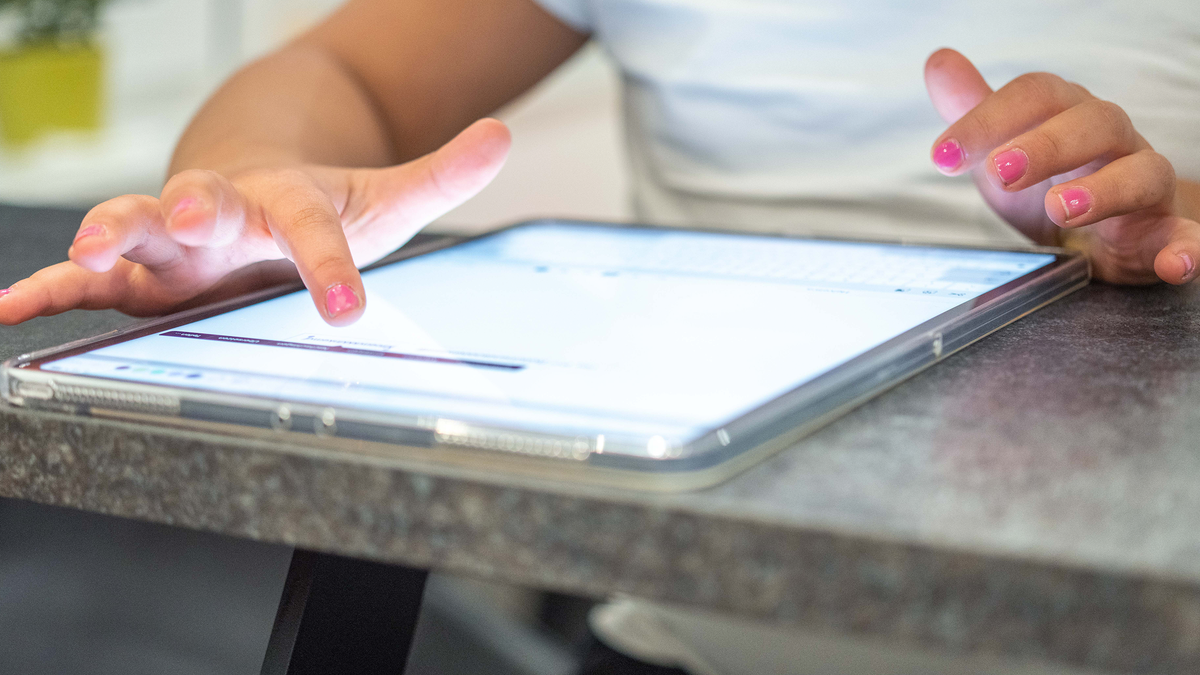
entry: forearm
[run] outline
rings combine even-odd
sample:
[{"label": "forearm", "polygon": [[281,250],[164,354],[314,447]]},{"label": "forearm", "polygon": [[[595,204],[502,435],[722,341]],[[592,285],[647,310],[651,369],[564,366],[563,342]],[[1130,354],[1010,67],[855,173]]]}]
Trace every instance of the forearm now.
[{"label": "forearm", "polygon": [[410,160],[436,150],[472,122],[487,115],[532,85],[577,50],[587,38],[558,21],[530,0],[349,0],[330,17],[283,50],[246,67],[220,89],[200,111],[180,141],[171,165],[171,175],[188,168],[212,169],[227,175],[248,169],[278,167],[306,163],[360,167],[381,166]]},{"label": "forearm", "polygon": [[219,89],[195,116],[178,144],[170,166],[170,175],[186,169],[210,169],[228,175],[246,170],[292,166],[305,163],[361,167],[389,165],[397,161],[395,145],[372,97],[336,58],[318,46],[297,43],[245,67]]}]

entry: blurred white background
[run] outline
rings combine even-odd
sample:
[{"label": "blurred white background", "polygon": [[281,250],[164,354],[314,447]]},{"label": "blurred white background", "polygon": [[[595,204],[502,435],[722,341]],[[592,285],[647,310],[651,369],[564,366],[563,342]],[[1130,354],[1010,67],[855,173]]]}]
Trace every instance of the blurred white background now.
[{"label": "blurred white background", "polygon": [[[114,0],[105,13],[103,37],[108,59],[106,126],[98,134],[56,134],[20,151],[0,149],[0,203],[86,207],[124,193],[157,194],[162,185],[172,147],[193,113],[216,86],[242,64],[273,49],[323,17],[341,3],[336,0]],[[474,231],[526,218],[551,215],[606,219],[628,219],[627,178],[617,110],[618,76],[597,47],[589,46],[533,91],[498,113],[512,128],[515,147],[503,172],[481,195],[440,220],[437,229]],[[0,34],[12,27],[0,25]]]}]

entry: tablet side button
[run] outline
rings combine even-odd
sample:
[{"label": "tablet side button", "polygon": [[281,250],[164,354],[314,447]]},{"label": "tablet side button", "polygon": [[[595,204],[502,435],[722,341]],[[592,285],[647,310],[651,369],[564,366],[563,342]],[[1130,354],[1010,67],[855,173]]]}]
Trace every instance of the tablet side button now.
[{"label": "tablet side button", "polygon": [[314,420],[314,432],[320,436],[332,436],[336,435],[337,428],[336,419],[336,411],[332,408],[325,408],[320,417]]},{"label": "tablet side button", "polygon": [[290,430],[292,423],[292,416],[290,407],[286,405],[281,405],[276,410],[271,419],[272,427],[278,431],[285,431]]}]

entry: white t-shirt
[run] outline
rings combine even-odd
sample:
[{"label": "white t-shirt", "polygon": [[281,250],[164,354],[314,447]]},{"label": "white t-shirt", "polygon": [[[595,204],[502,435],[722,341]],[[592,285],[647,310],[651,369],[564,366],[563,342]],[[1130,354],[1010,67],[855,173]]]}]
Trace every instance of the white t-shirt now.
[{"label": "white t-shirt", "polygon": [[1200,178],[1200,11],[1195,0],[1011,0],[1005,1],[861,0],[538,0],[545,8],[575,28],[592,34],[615,60],[623,74],[625,121],[634,177],[634,201],[640,216],[654,222],[873,236],[911,236],[964,242],[1021,241],[1021,237],[989,211],[967,178],[949,179],[938,174],[928,159],[931,144],[945,127],[927,98],[922,76],[925,59],[937,48],[950,45],[971,58],[994,88],[1025,72],[1049,70],[1125,107],[1144,136],[1174,163],[1180,177]]}]

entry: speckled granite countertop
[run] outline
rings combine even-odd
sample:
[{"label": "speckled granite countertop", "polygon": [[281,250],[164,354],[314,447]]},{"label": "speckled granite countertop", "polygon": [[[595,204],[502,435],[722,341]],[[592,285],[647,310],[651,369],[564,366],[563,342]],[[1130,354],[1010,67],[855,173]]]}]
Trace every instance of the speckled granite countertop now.
[{"label": "speckled granite countertop", "polygon": [[[696,605],[821,630],[867,635],[957,652],[989,652],[1127,672],[1200,672],[1200,287],[1133,289],[1093,286],[1002,331],[866,405],[757,467],[714,489],[666,496],[498,477],[305,447],[0,408],[0,495],[598,596],[616,591]],[[0,284],[6,284],[61,256],[79,219],[77,213],[0,208]],[[112,313],[75,313],[0,330],[0,358],[107,330],[130,321]]]}]

